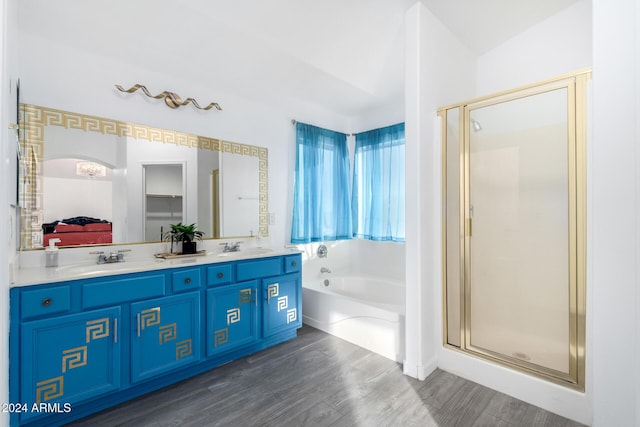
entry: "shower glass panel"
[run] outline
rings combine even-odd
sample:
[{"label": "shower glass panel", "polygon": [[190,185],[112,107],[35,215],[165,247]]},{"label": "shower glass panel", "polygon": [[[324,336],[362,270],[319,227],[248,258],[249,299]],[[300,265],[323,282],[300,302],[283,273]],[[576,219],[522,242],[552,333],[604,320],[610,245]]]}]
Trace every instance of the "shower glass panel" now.
[{"label": "shower glass panel", "polygon": [[470,267],[468,281],[467,347],[508,358],[513,358],[568,375],[570,342],[569,268],[570,264],[569,183],[568,96],[567,87],[491,105],[469,106],[470,131],[468,135],[469,175],[468,213],[471,229],[468,245]]},{"label": "shower glass panel", "polygon": [[[447,110],[443,131],[446,136],[445,189],[445,206],[447,214],[446,233],[451,236],[462,236],[460,228],[462,222],[460,218],[461,206],[460,178],[462,154],[462,135],[460,122],[461,116],[459,107]],[[446,257],[446,303],[449,308],[447,312],[447,343],[460,348],[461,342],[460,323],[461,305],[461,251],[462,245],[460,239],[453,238],[446,241],[445,247]]]},{"label": "shower glass panel", "polygon": [[584,390],[585,309],[586,207],[586,95],[590,69],[520,88],[441,108],[443,171],[443,299],[444,313],[443,344],[448,347],[579,390]]}]

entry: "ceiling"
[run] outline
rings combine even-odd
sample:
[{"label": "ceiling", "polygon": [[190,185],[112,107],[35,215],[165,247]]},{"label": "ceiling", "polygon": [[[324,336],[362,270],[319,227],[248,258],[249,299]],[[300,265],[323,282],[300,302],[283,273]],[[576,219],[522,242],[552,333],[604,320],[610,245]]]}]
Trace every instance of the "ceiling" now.
[{"label": "ceiling", "polygon": [[[134,64],[195,81],[205,87],[222,88],[227,92],[269,102],[314,104],[346,117],[353,117],[389,104],[404,105],[404,42],[405,12],[416,0],[112,0],[108,2],[101,0],[16,0],[18,4],[20,29],[25,32]],[[439,19],[475,54],[482,54],[578,0],[420,0]],[[152,88],[154,82],[140,82]],[[181,88],[166,88],[179,93]]]}]

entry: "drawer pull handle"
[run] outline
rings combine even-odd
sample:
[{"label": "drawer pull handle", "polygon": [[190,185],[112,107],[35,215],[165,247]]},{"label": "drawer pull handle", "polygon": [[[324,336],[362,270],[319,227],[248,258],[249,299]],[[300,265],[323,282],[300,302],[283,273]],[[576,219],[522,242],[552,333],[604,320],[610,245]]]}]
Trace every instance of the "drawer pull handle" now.
[{"label": "drawer pull handle", "polygon": [[46,307],[50,306],[52,302],[52,299],[50,298],[44,298],[42,301],[42,305]]},{"label": "drawer pull handle", "polygon": [[295,261],[293,261],[292,264],[293,267],[296,267],[297,266],[297,262]]},{"label": "drawer pull handle", "polygon": [[191,278],[186,278],[185,281],[186,284],[190,284],[191,282]]},{"label": "drawer pull handle", "polygon": [[221,272],[217,274],[217,277],[220,279],[224,277],[224,274]]}]

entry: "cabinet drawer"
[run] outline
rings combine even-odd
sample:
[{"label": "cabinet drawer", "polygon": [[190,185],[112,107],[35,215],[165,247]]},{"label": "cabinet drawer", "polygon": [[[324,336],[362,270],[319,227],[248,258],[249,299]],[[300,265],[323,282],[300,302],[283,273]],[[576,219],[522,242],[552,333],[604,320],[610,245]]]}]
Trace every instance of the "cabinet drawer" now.
[{"label": "cabinet drawer", "polygon": [[82,285],[82,302],[83,308],[89,308],[116,304],[165,295],[165,275],[141,275],[139,276],[88,284]]},{"label": "cabinet drawer", "polygon": [[25,319],[39,316],[64,313],[70,311],[70,288],[66,286],[51,288],[26,291],[22,292],[21,305],[21,318]]},{"label": "cabinet drawer", "polygon": [[195,289],[200,287],[201,283],[201,278],[200,269],[190,269],[186,270],[183,270],[172,273],[172,288],[174,292],[182,292],[182,291]]},{"label": "cabinet drawer", "polygon": [[264,260],[254,261],[238,263],[237,268],[237,281],[242,281],[256,278],[274,276],[282,274],[282,258],[271,258]]},{"label": "cabinet drawer", "polygon": [[301,269],[301,255],[292,255],[294,256],[289,256],[285,257],[285,273],[290,273],[299,272]]},{"label": "cabinet drawer", "polygon": [[223,264],[221,265],[217,265],[211,266],[207,268],[207,285],[216,285],[227,284],[231,282],[232,278],[232,264]]}]

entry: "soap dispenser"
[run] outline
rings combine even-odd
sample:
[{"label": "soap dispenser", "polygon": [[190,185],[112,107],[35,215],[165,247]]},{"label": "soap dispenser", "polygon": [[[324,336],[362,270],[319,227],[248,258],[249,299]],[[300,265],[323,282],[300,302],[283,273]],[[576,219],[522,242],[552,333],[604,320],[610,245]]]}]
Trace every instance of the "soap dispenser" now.
[{"label": "soap dispenser", "polygon": [[54,244],[61,242],[61,240],[57,238],[49,239],[49,246],[45,250],[45,267],[58,267],[59,248]]}]

